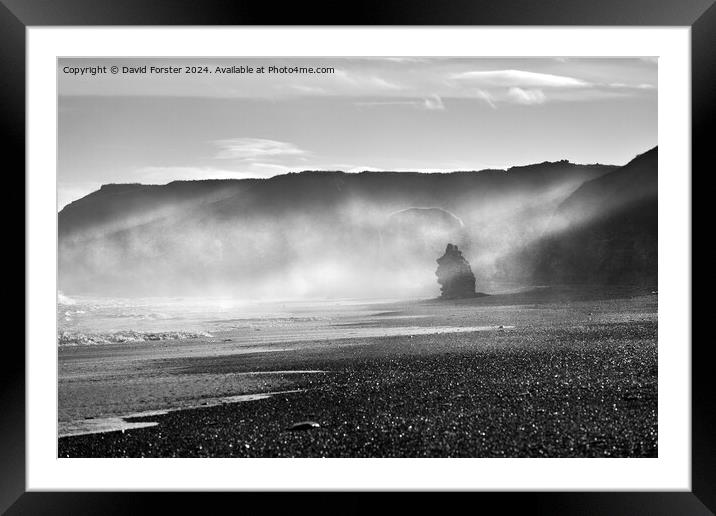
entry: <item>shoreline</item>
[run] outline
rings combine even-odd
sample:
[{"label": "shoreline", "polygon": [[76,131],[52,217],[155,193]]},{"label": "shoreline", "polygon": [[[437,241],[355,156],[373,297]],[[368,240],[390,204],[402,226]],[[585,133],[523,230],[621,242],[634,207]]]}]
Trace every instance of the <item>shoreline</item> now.
[{"label": "shoreline", "polygon": [[[157,423],[150,427],[58,439],[58,457],[399,457],[651,457],[657,455],[657,338],[656,295],[578,303],[538,305],[515,321],[514,328],[474,332],[359,338],[342,342],[301,343],[275,352],[165,357],[155,363],[186,378],[257,378],[258,395],[263,390],[301,390],[250,401],[174,410],[161,415],[127,418],[129,423]],[[436,317],[457,324],[475,318],[475,307],[453,304]],[[517,312],[506,306],[486,307],[480,318],[515,319]],[[321,426],[301,431],[289,431],[292,425],[310,420]],[[328,374],[283,374],[279,371],[322,370]],[[422,307],[414,305],[401,315],[418,315]]]}]

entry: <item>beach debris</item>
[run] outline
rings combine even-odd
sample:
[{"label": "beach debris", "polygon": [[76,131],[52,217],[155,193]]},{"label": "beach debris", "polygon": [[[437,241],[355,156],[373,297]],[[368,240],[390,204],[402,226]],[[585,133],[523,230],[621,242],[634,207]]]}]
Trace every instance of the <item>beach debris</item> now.
[{"label": "beach debris", "polygon": [[287,430],[294,431],[303,431],[312,429],[316,428],[320,428],[320,424],[314,421],[301,421],[303,422],[298,422],[290,426]]},{"label": "beach debris", "polygon": [[444,255],[437,259],[438,267],[436,271],[437,280],[441,287],[441,298],[447,299],[466,298],[475,297],[475,277],[472,271],[469,263],[463,256],[457,245],[448,243]]}]

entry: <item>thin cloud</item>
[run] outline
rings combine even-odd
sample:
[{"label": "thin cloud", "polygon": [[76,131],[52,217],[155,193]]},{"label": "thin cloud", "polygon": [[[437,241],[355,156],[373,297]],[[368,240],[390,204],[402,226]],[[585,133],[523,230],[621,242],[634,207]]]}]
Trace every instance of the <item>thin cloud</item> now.
[{"label": "thin cloud", "polygon": [[546,100],[545,94],[539,89],[524,89],[517,87],[513,87],[508,90],[508,97],[518,104],[528,105],[543,104]]},{"label": "thin cloud", "polygon": [[[429,59],[420,57],[400,56],[396,56],[392,57],[385,57],[383,58],[385,61],[397,63],[424,63],[429,61]],[[374,57],[370,59],[375,59]]]},{"label": "thin cloud", "polygon": [[328,92],[323,88],[319,88],[321,87],[299,84],[293,84],[289,86],[296,91],[308,95],[324,95]]},{"label": "thin cloud", "polygon": [[291,143],[274,140],[258,138],[235,138],[231,139],[223,139],[212,142],[220,149],[214,158],[219,159],[249,161],[253,161],[261,159],[304,156],[309,153]]},{"label": "thin cloud", "polygon": [[404,106],[429,110],[444,110],[445,108],[442,98],[438,95],[431,95],[421,100],[384,100],[372,101],[356,102],[355,105],[362,106]]},{"label": "thin cloud", "polygon": [[566,76],[557,75],[516,70],[494,70],[490,71],[472,71],[464,72],[452,75],[452,79],[469,82],[476,85],[481,85],[485,87],[504,87],[539,88],[543,87],[558,88],[580,88],[590,86],[590,83],[580,79]]},{"label": "thin cloud", "polygon": [[634,85],[635,84],[628,84],[616,82],[617,83],[610,83],[608,86],[612,88],[623,89],[656,89],[656,86],[646,83],[642,83]]},{"label": "thin cloud", "polygon": [[[356,105],[404,105],[418,109],[443,110],[443,102],[454,99],[479,99],[494,108],[502,103],[525,102],[525,96],[509,92],[511,87],[526,91],[541,90],[547,102],[578,102],[619,97],[651,95],[656,88],[656,58],[617,59],[608,61],[588,58],[488,58],[426,58],[393,56],[386,58],[295,58],[290,64],[329,67],[334,72],[321,74],[204,74],[188,75],[181,80],[161,74],[138,75],[130,78],[121,75],[81,76],[59,73],[59,87],[62,96],[111,96],[210,97],[242,100],[298,103],[308,98],[335,101],[343,100]],[[142,64],[159,65],[205,65],[209,67],[287,65],[286,58],[200,59],[160,59],[142,60]],[[59,66],[112,65],[135,65],[137,60],[119,59],[63,59]],[[537,94],[530,97],[533,104],[541,97]]]},{"label": "thin cloud", "polygon": [[388,101],[369,101],[355,102],[355,105],[360,106],[389,106],[393,105],[402,106],[415,106],[420,105],[420,102],[411,100],[392,100]]},{"label": "thin cloud", "polygon": [[495,103],[492,95],[487,91],[482,89],[475,90],[475,96],[479,99],[483,100],[493,109],[498,109]]},{"label": "thin cloud", "polygon": [[433,95],[423,100],[423,105],[425,109],[432,110],[443,110],[446,109],[440,96],[436,95]]},{"label": "thin cloud", "polygon": [[239,171],[223,169],[206,166],[146,166],[136,170],[135,175],[141,178],[141,182],[145,184],[165,184],[174,181],[182,181],[216,179],[240,179],[264,177],[266,175],[250,171]]},{"label": "thin cloud", "polygon": [[399,91],[404,88],[396,82],[388,80],[383,77],[373,73],[365,73],[350,71],[343,69],[337,69],[329,77],[334,78],[343,83],[343,86],[350,86],[350,90],[345,92],[356,94],[360,92],[366,93],[371,92]]}]

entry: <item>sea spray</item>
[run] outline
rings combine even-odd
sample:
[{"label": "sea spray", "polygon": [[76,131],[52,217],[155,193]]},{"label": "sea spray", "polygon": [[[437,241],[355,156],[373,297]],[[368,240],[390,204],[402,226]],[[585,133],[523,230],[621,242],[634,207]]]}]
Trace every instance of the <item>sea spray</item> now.
[{"label": "sea spray", "polygon": [[136,342],[193,339],[205,337],[212,337],[211,333],[205,332],[169,331],[163,332],[143,332],[127,330],[125,331],[94,333],[88,333],[69,331],[62,331],[58,336],[58,346],[97,345]]}]

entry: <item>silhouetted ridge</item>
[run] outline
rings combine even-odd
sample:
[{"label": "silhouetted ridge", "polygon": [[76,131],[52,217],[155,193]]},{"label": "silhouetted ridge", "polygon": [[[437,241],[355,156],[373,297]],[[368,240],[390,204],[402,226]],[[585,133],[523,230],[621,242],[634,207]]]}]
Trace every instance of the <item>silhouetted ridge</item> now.
[{"label": "silhouetted ridge", "polygon": [[542,246],[537,271],[539,279],[551,283],[623,283],[656,285],[658,276],[658,151],[656,147],[636,157],[621,168],[585,183],[563,202],[555,213],[550,229],[552,233]]}]

